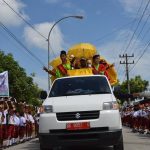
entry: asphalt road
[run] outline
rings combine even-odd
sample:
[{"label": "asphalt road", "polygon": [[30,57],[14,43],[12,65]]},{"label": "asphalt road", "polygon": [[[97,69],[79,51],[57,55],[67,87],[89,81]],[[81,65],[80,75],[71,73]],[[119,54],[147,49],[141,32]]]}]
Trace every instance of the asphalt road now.
[{"label": "asphalt road", "polygon": [[[150,150],[150,135],[141,135],[137,133],[132,133],[131,134],[130,129],[124,127],[123,130],[124,142],[124,146],[125,150]],[[16,145],[18,146],[13,146],[9,148],[5,149],[8,150],[40,150],[39,145],[38,139],[33,139],[33,140],[22,144]],[[83,147],[85,148],[77,148],[76,149],[80,150],[80,149],[83,150],[113,150],[113,148],[109,147],[111,148],[95,148],[97,147],[93,148],[94,147],[89,148]],[[64,148],[63,150],[76,150],[74,149],[76,148]]]}]

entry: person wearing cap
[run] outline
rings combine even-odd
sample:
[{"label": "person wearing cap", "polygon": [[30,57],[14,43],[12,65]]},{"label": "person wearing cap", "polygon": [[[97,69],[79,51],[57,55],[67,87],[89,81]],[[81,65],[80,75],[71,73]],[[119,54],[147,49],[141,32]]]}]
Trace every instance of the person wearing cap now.
[{"label": "person wearing cap", "polygon": [[60,56],[62,63],[63,64],[58,65],[55,71],[48,70],[46,67],[43,68],[45,71],[54,76],[57,78],[64,77],[64,76],[68,76],[67,71],[67,70],[71,70],[72,68],[71,69],[71,64],[67,62],[67,56],[66,51],[62,51],[60,52]]},{"label": "person wearing cap", "polygon": [[94,55],[93,58],[93,65],[92,66],[93,70],[93,74],[96,75],[100,75],[98,74],[102,75],[105,75],[109,80],[108,72],[106,70],[105,66],[102,64],[100,64],[100,55],[96,54],[98,55]]}]

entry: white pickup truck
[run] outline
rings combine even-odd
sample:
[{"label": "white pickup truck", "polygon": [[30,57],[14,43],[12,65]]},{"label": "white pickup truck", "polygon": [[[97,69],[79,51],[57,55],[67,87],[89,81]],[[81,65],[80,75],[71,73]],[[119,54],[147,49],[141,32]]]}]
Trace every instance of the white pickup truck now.
[{"label": "white pickup truck", "polygon": [[61,147],[76,146],[87,146],[87,145],[103,147],[108,146],[113,146],[113,150],[123,150],[123,144],[122,127],[120,115],[117,103],[110,85],[108,80],[105,76],[101,75],[87,75],[85,76],[79,76],[65,77],[55,80],[48,95],[45,91],[41,92],[41,98],[46,100],[43,103],[43,110],[40,116],[39,125],[39,136],[40,146],[41,150],[52,149],[56,149]]}]

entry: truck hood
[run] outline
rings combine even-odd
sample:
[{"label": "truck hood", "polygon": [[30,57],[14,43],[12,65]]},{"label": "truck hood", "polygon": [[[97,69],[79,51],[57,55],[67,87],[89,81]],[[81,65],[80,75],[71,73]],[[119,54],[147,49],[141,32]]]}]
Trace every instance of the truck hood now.
[{"label": "truck hood", "polygon": [[108,102],[113,101],[113,97],[112,94],[102,94],[100,95],[84,95],[72,96],[58,97],[48,98],[44,101],[43,105],[52,105],[53,107],[53,112],[66,112],[83,111],[87,111],[98,110],[102,110],[103,104],[104,102]]}]

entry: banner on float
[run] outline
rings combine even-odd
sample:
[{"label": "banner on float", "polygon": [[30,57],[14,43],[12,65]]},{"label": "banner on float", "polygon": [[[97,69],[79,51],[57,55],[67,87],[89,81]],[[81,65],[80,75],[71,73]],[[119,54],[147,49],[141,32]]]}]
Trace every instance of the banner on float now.
[{"label": "banner on float", "polygon": [[0,73],[0,97],[5,97],[9,96],[9,90],[8,77],[8,71],[3,71],[5,72]]}]

